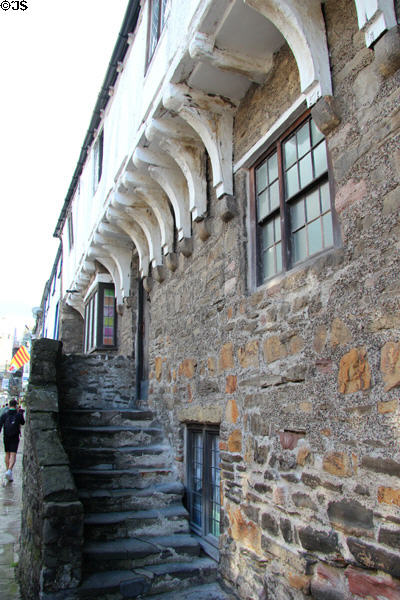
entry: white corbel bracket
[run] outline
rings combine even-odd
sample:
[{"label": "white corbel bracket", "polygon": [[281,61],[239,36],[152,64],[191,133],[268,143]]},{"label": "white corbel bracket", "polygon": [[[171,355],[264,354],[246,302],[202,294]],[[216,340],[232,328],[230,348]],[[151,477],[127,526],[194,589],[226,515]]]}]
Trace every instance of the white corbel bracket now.
[{"label": "white corbel bracket", "polygon": [[218,199],[226,194],[233,195],[232,153],[233,147],[233,121],[236,105],[220,97],[212,96],[200,91],[192,89],[184,84],[170,84],[165,91],[163,97],[163,104],[165,108],[178,114],[197,132],[206,148],[211,160],[213,175],[213,183]]},{"label": "white corbel bracket", "polygon": [[241,75],[256,83],[261,84],[265,82],[273,67],[273,56],[262,57],[263,59],[251,57],[217,48],[213,37],[198,31],[193,38],[189,46],[189,53],[192,59],[198,61],[211,63],[214,67]]},{"label": "white corbel bracket", "polygon": [[369,47],[386,31],[396,26],[397,22],[392,0],[355,0],[356,4],[359,29],[364,31],[366,46]]}]

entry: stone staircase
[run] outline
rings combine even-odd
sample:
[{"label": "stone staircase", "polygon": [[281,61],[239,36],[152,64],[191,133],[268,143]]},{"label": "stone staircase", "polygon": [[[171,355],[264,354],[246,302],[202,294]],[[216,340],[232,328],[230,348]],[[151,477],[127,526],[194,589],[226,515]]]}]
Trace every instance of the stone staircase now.
[{"label": "stone staircase", "polygon": [[163,431],[149,410],[80,408],[64,409],[61,415],[61,429],[65,448],[69,456],[72,470],[85,513],[85,542],[83,550],[83,580],[77,596],[80,600],[117,600],[150,597],[154,600],[232,600],[233,596],[223,591],[216,582],[217,568],[215,561],[203,554],[197,538],[190,534],[187,512],[182,503],[183,488],[174,471],[171,449],[165,442]]}]

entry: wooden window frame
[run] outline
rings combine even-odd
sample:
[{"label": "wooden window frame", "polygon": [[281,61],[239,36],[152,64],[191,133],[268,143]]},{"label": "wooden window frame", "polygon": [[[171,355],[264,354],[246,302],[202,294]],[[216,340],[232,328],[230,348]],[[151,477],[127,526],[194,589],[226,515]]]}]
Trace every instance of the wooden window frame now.
[{"label": "wooden window frame", "polygon": [[[254,163],[249,170],[250,206],[250,234],[251,238],[250,259],[252,278],[254,287],[259,287],[275,278],[283,275],[294,268],[340,245],[340,230],[333,203],[334,193],[332,181],[330,174],[331,170],[330,157],[327,150],[327,171],[315,178],[308,184],[288,198],[285,198],[285,189],[284,185],[285,175],[283,164],[283,145],[290,137],[308,121],[311,121],[311,111],[309,110],[296,119],[269,147]],[[290,206],[299,199],[310,193],[313,189],[317,189],[323,182],[328,182],[330,197],[330,210],[332,218],[333,245],[322,249],[298,261],[293,262],[293,245],[290,227]],[[264,219],[264,224],[275,215],[280,217],[282,253],[282,270],[264,278],[262,271],[263,267],[261,246],[260,242],[261,228],[259,224],[257,210],[256,175],[257,168],[268,160],[275,152],[277,153],[278,165],[279,197],[279,207],[269,213]]]},{"label": "wooden window frame", "polygon": [[[219,457],[219,427],[210,425],[198,424],[189,424],[187,428],[186,459],[187,493],[187,506],[189,513],[189,522],[191,530],[202,538],[208,544],[214,548],[218,548],[219,536],[214,535],[211,530],[210,524],[211,516],[210,512],[213,504],[213,485],[217,481],[219,487],[220,477],[220,466],[217,467],[217,479],[213,479],[212,472],[212,438],[217,438],[218,455]],[[194,493],[193,486],[193,475],[194,457],[193,434],[200,434],[202,437],[202,477],[201,500],[201,526],[194,522],[193,517],[194,508],[193,497]],[[219,519],[219,528],[222,525]]]},{"label": "wooden window frame", "polygon": [[[168,0],[148,0],[148,24],[147,35],[146,68],[146,72],[150,64],[154,55],[163,31],[166,19],[167,6]],[[152,35],[153,13],[153,6],[155,1],[159,2],[157,22],[157,33],[155,39],[154,47],[152,47]]]},{"label": "wooden window frame", "polygon": [[[84,335],[84,353],[90,353],[99,350],[115,350],[117,343],[117,317],[115,293],[115,289],[113,284],[99,282],[85,302]],[[104,293],[106,289],[112,289],[114,292],[114,321],[113,344],[103,344],[103,337],[104,309]]]}]

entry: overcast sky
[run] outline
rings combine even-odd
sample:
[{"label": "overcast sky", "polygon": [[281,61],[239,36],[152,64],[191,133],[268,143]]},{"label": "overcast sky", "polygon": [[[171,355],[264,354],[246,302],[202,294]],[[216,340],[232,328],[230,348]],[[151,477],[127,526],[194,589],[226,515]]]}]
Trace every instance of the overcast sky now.
[{"label": "overcast sky", "polygon": [[8,322],[20,328],[24,323],[33,324],[31,308],[40,304],[45,283],[49,277],[58,246],[53,234],[73,174],[96,101],[129,0],[26,0],[22,2],[0,0],[0,162],[1,218],[0,241],[0,318],[7,317]]}]

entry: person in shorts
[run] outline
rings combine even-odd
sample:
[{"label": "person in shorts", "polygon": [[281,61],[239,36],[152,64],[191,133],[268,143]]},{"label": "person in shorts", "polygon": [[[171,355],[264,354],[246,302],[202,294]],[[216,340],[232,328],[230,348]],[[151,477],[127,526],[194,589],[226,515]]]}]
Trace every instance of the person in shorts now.
[{"label": "person in shorts", "polygon": [[0,433],[3,428],[3,434],[5,454],[5,461],[6,469],[5,478],[13,482],[13,477],[12,470],[15,464],[21,430],[21,425],[25,425],[25,421],[22,409],[17,409],[17,401],[13,399],[9,401],[9,409],[3,413],[0,418]]}]

